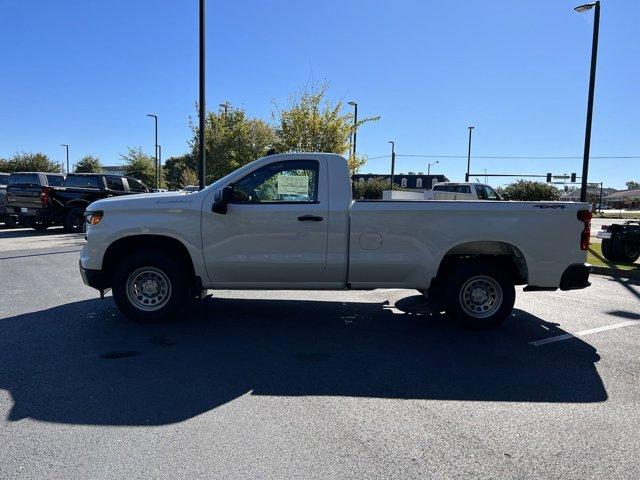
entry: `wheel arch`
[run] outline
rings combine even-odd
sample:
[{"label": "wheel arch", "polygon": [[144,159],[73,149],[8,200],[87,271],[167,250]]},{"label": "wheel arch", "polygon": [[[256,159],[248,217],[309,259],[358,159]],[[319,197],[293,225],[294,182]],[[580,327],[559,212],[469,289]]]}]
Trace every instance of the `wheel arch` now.
[{"label": "wheel arch", "polygon": [[503,265],[512,276],[515,285],[527,284],[529,273],[526,258],[522,250],[515,245],[509,242],[494,240],[484,240],[482,241],[474,241],[464,242],[451,247],[441,258],[439,264],[435,279],[440,279],[444,277],[449,269],[460,263],[473,261],[480,258],[494,261]]},{"label": "wheel arch", "polygon": [[166,256],[171,256],[182,262],[188,266],[188,271],[192,278],[196,278],[193,260],[187,248],[184,243],[177,239],[166,235],[146,234],[137,234],[123,237],[118,239],[111,243],[105,252],[102,262],[102,269],[105,274],[106,278],[111,278],[115,267],[121,259],[137,251],[144,250],[155,250],[160,252]]}]

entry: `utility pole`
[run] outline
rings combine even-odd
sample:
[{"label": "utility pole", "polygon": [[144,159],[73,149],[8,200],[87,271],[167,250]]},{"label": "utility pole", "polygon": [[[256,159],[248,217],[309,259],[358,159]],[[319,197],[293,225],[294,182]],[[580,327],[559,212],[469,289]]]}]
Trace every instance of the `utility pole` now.
[{"label": "utility pole", "polygon": [[230,108],[229,102],[226,102],[219,104],[219,108],[220,106],[223,110],[225,118],[228,112],[229,106]]},{"label": "utility pole", "polygon": [[159,187],[159,178],[158,155],[158,116],[154,114],[147,114],[147,116],[153,118],[155,123],[155,147],[154,151],[155,165],[156,191]]},{"label": "utility pole", "polygon": [[574,10],[581,13],[589,10],[595,7],[591,57],[590,77],[589,86],[584,150],[582,175],[581,182],[580,202],[585,202],[587,197],[587,181],[589,164],[590,146],[592,125],[593,107],[595,83],[599,31],[600,13],[600,1],[595,2],[578,6]]},{"label": "utility pole", "polygon": [[69,145],[63,144],[60,145],[66,148],[66,173],[68,174],[70,173],[69,168]]},{"label": "utility pole", "polygon": [[162,177],[162,149],[161,145],[158,145],[158,166],[159,174],[158,179],[159,181]]},{"label": "utility pole", "polygon": [[199,133],[198,137],[199,155],[199,166],[198,170],[199,182],[199,190],[205,189],[206,184],[205,180],[206,170],[205,141],[205,50],[205,0],[199,0],[199,106]]},{"label": "utility pole", "polygon": [[469,182],[470,167],[471,151],[471,146],[472,130],[476,127],[472,126],[467,127],[469,131],[468,138],[468,156],[467,171],[465,177],[465,182]]},{"label": "utility pole", "polygon": [[347,103],[354,107],[354,112],[353,135],[353,143],[352,154],[355,159],[356,155],[357,137],[358,108],[358,104],[355,102],[351,101]]},{"label": "utility pole", "polygon": [[394,180],[395,160],[395,143],[396,142],[392,141],[387,142],[390,143],[392,147],[391,162],[391,189],[393,192],[394,188]]}]

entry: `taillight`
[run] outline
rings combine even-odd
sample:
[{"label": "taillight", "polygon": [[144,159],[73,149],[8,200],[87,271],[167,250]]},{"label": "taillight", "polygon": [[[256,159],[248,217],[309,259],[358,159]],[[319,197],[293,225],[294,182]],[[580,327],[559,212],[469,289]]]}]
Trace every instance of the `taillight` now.
[{"label": "taillight", "polygon": [[42,187],[42,190],[40,196],[41,205],[46,206],[50,203],[49,191],[50,193],[50,187]]},{"label": "taillight", "polygon": [[584,226],[582,233],[581,232],[580,247],[581,249],[587,251],[590,243],[590,236],[592,213],[588,210],[581,210],[577,212],[577,216],[578,220],[583,222]]}]

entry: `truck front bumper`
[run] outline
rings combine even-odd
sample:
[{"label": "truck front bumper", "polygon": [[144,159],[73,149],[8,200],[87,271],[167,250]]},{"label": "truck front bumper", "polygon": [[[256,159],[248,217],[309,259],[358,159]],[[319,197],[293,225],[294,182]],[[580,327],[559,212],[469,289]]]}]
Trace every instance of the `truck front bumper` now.
[{"label": "truck front bumper", "polygon": [[79,267],[81,275],[83,281],[86,285],[99,290],[104,290],[110,287],[108,284],[107,278],[102,270],[85,269],[79,261]]},{"label": "truck front bumper", "polygon": [[591,265],[587,264],[572,264],[565,270],[561,278],[560,287],[561,290],[573,290],[586,288],[590,286],[589,277],[591,270]]}]

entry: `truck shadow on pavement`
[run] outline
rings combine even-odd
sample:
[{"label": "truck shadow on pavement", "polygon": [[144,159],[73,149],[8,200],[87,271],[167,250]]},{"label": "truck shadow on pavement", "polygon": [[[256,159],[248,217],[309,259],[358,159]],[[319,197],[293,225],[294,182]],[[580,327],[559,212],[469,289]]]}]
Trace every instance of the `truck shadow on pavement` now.
[{"label": "truck shadow on pavement", "polygon": [[465,330],[425,307],[421,296],[404,298],[393,307],[386,303],[352,303],[286,300],[206,299],[185,310],[181,322],[159,325],[142,325],[129,322],[118,313],[112,301],[87,300],[0,320],[0,388],[10,391],[14,405],[6,415],[11,422],[26,418],[69,424],[124,425],[163,425],[187,420],[247,394],[277,396],[341,396],[383,398],[523,402],[601,402],[608,396],[594,365],[600,359],[594,347],[577,338],[536,348],[527,342],[567,332],[519,309],[501,329],[492,332]]}]

